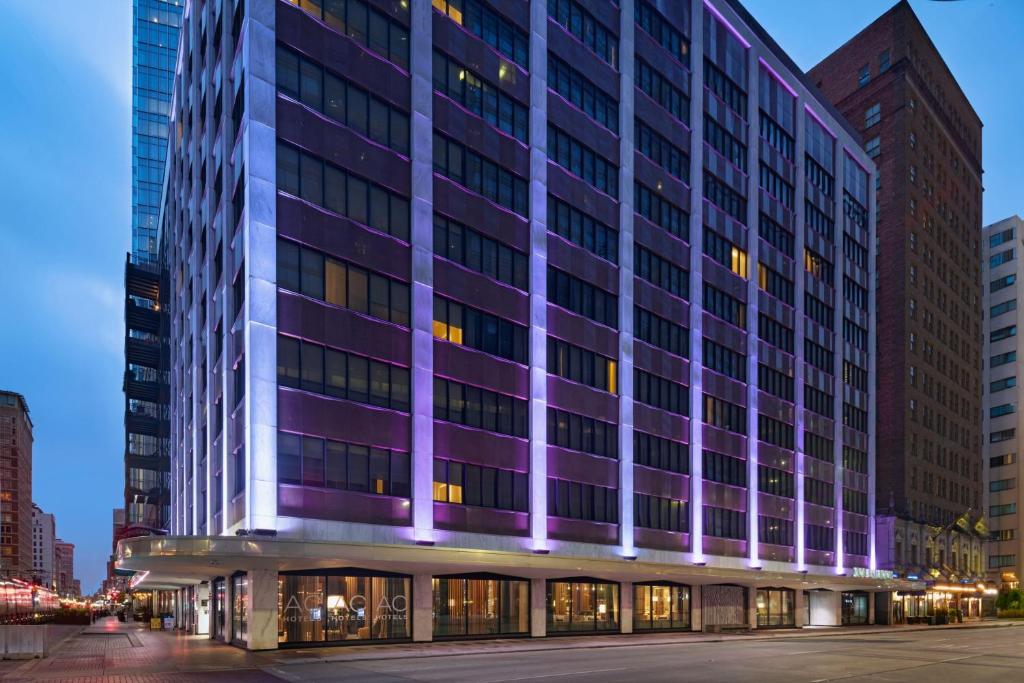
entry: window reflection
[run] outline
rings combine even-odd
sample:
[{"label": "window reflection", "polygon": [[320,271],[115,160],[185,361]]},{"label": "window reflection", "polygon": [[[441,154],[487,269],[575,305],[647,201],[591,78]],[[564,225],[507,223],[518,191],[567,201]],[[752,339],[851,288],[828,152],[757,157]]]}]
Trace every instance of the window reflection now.
[{"label": "window reflection", "polygon": [[323,575],[281,574],[278,581],[279,619],[279,643],[308,643],[362,640],[409,639],[411,626],[408,617],[410,582],[409,577],[348,572],[344,574],[327,573]]}]

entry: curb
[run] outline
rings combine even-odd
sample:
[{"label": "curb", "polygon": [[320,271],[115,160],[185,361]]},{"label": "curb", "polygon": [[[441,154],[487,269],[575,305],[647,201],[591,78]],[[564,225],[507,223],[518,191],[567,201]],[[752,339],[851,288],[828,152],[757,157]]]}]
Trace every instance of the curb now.
[{"label": "curb", "polygon": [[563,645],[527,646],[506,650],[495,649],[460,652],[430,652],[398,654],[394,652],[362,655],[336,655],[276,660],[271,666],[295,666],[316,663],[328,663],[376,661],[399,659],[428,659],[442,657],[473,656],[497,654],[635,647],[664,647],[742,641],[798,640],[819,637],[853,637],[869,635],[885,635],[911,632],[968,629],[1005,628],[1016,626],[1024,626],[1024,622],[981,622],[964,625],[948,625],[936,626],[922,625],[904,626],[883,630],[845,632],[841,627],[832,627],[799,635],[742,635],[694,639],[690,640],[684,636],[678,640],[645,643],[639,640],[635,642],[575,643]]}]

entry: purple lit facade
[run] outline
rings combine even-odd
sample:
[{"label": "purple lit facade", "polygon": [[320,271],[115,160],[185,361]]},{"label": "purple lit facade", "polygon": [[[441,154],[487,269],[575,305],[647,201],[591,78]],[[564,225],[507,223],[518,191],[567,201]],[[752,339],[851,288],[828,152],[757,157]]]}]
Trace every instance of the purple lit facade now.
[{"label": "purple lit facade", "polygon": [[[186,585],[183,604],[211,595],[212,612],[190,615],[191,628],[252,648],[325,641],[458,636],[438,613],[451,581],[529,582],[519,635],[643,629],[662,592],[686,607],[659,622],[695,630],[712,624],[787,625],[846,623],[846,602],[869,605],[897,584],[874,573],[874,358],[874,166],[851,129],[737,2],[424,1],[352,0],[348,3],[242,0],[186,6],[161,235],[172,283],[172,538],[122,542],[121,565],[151,569],[151,583]],[[332,603],[332,576],[408,582],[408,628],[332,627],[283,616],[295,583]],[[783,620],[767,617],[769,591],[782,592]]]}]

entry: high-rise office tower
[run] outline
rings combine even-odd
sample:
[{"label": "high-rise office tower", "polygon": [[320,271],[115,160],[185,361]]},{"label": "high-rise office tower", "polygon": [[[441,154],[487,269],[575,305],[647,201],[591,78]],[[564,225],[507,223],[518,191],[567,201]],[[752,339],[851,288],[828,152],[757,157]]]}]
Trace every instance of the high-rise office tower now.
[{"label": "high-rise office tower", "polygon": [[125,507],[129,525],[160,530],[167,528],[169,513],[167,434],[167,372],[166,315],[161,309],[162,274],[158,264],[157,227],[167,148],[169,113],[183,3],[179,0],[133,0],[133,134],[132,249],[125,266],[125,373],[123,385],[125,396]]},{"label": "high-rise office tower", "polygon": [[984,291],[982,314],[984,318],[983,437],[985,504],[991,535],[988,557],[988,577],[1005,587],[1019,588],[1024,571],[1024,551],[1020,532],[1020,513],[1024,506],[1020,493],[1024,490],[1018,449],[1021,408],[1018,358],[1022,352],[1018,330],[1024,328],[1018,304],[1020,285],[1024,278],[1021,256],[1024,221],[1017,215],[985,227],[982,239],[982,280]]},{"label": "high-rise office tower", "polygon": [[17,578],[30,581],[33,573],[32,510],[32,474],[33,426],[24,395],[0,389],[0,578]]},{"label": "high-rise office tower", "polygon": [[[160,239],[169,279],[173,539],[126,539],[119,545],[121,567],[151,570],[143,583],[186,585],[180,605],[211,604],[211,635],[253,648],[347,640],[418,639],[494,634],[590,633],[739,624],[764,627],[865,622],[894,584],[873,572],[874,446],[873,165],[853,131],[738,2],[405,1],[195,3],[184,21]],[[184,608],[185,623],[202,632],[208,623]]]},{"label": "high-rise office tower", "polygon": [[968,512],[973,522],[981,513],[981,300],[979,243],[981,228],[981,121],[910,6],[902,0],[810,71],[810,78],[860,132],[867,151],[877,165],[878,297],[878,418],[877,503],[883,509],[933,524],[946,525]]}]

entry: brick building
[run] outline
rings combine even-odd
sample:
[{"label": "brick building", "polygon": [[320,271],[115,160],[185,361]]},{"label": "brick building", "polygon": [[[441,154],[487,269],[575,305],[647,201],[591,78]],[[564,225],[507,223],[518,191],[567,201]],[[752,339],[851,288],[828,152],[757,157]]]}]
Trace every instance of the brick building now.
[{"label": "brick building", "polygon": [[0,520],[0,577],[30,580],[33,572],[32,510],[32,463],[33,427],[25,397],[11,391],[0,391]]},{"label": "brick building", "polygon": [[933,523],[948,524],[970,509],[972,518],[981,513],[981,300],[979,243],[981,227],[981,145],[982,123],[908,3],[901,1],[808,72],[812,80],[862,134],[866,150],[877,164],[878,342],[878,419],[877,498],[878,508]]}]

